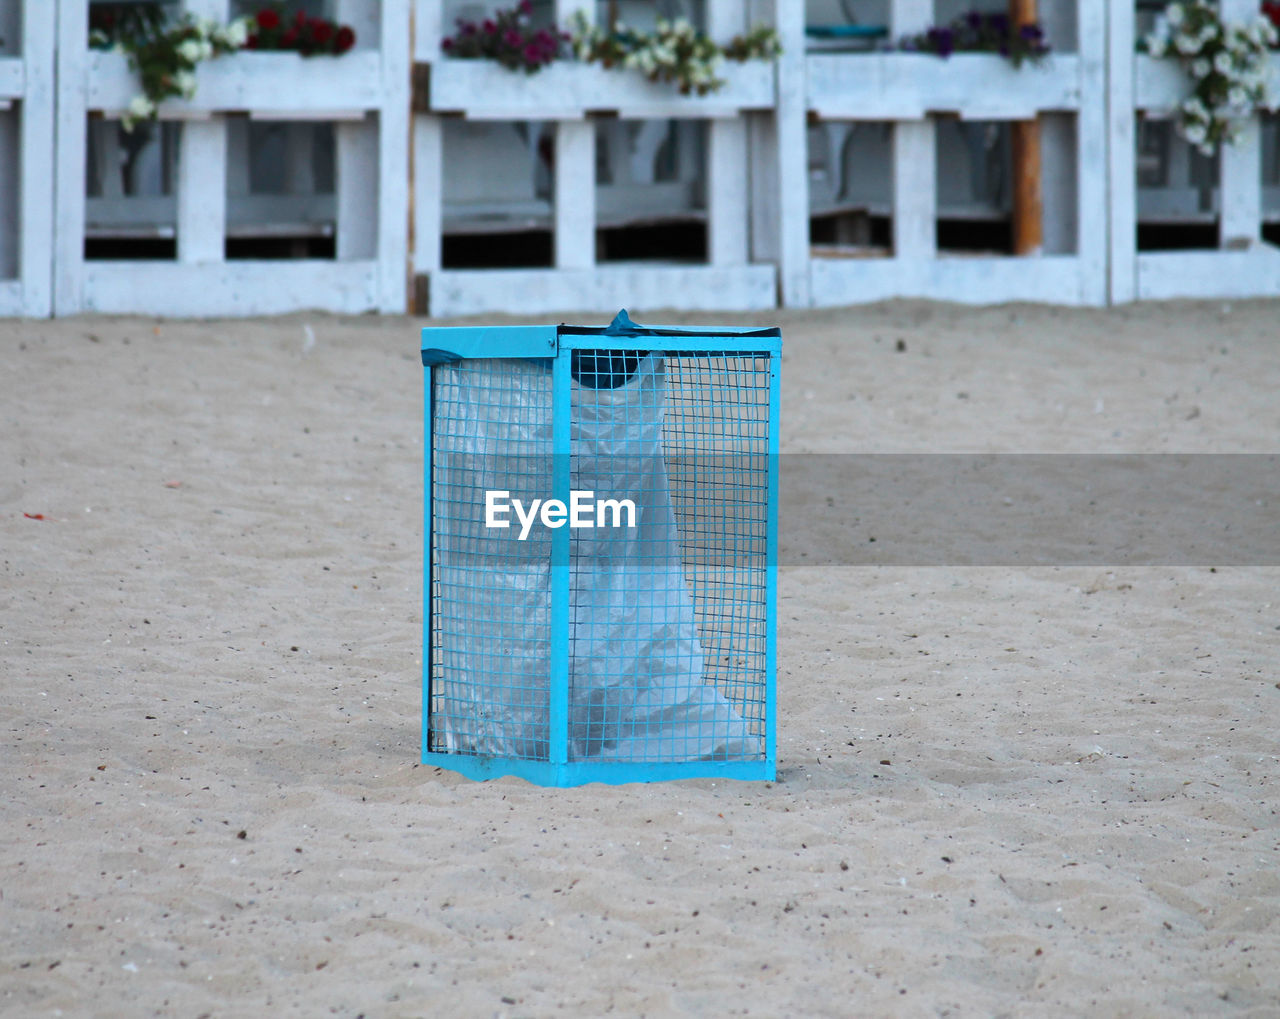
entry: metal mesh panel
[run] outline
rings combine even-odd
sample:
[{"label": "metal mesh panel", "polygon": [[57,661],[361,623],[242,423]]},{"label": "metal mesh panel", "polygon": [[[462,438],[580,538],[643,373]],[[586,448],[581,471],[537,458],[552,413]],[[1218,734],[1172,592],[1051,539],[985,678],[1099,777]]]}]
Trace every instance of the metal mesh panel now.
[{"label": "metal mesh panel", "polygon": [[552,395],[550,373],[537,365],[517,360],[464,361],[434,369],[431,496],[433,509],[431,613],[430,732],[432,750],[546,760],[548,749],[547,697],[550,662],[550,541],[548,532],[538,528],[521,541],[516,531],[485,527],[485,492],[505,489],[526,500],[545,496],[550,476]]},{"label": "metal mesh panel", "polygon": [[[498,762],[477,774],[501,774],[501,760],[532,765],[518,773],[562,783],[567,774],[629,782],[701,761],[700,767],[772,766],[769,610],[770,409],[776,390],[765,353],[561,350],[556,359],[480,358],[435,365],[431,395],[430,561],[427,753]],[[523,507],[505,528],[486,520],[486,495],[496,491]],[[522,518],[537,502],[555,498],[568,504],[564,533],[552,528],[546,516]]]},{"label": "metal mesh panel", "polygon": [[767,533],[769,494],[769,357],[757,355],[667,358],[668,393],[663,442],[679,533],[680,553],[695,607],[699,635],[705,654],[706,678],[728,699],[755,737],[754,752],[762,755],[767,703]]}]

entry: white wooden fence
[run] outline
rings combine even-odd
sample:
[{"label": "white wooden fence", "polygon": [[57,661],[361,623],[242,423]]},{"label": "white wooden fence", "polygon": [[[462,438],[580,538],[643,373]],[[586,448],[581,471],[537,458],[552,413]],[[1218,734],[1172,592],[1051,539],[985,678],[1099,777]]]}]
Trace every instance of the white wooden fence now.
[{"label": "white wooden fence", "polygon": [[[1280,295],[1280,250],[1263,238],[1264,222],[1280,220],[1280,134],[1275,116],[1258,118],[1209,165],[1171,134],[1159,157],[1138,149],[1190,88],[1176,64],[1135,54],[1142,29],[1133,0],[1064,0],[1040,5],[1055,52],[1045,63],[1015,69],[997,55],[807,51],[805,12],[823,9],[820,0],[702,0],[703,26],[720,42],[761,19],[776,26],[785,48],[779,61],[724,65],[725,90],[689,98],[630,73],[562,61],[530,77],[482,61],[444,60],[441,45],[462,0],[331,0],[326,9],[357,28],[358,48],[338,60],[246,51],[201,65],[195,99],[163,103],[149,165],[164,185],[141,195],[120,187],[118,118],[138,86],[123,57],[87,48],[87,0],[0,0],[0,315],[41,315],[87,311],[181,315],[265,314],[302,308],[403,312],[414,284],[417,309],[438,314],[658,307],[741,310],[845,304],[903,295],[981,303],[1018,300],[1088,305],[1166,297]],[[939,251],[938,222],[953,214],[964,138],[1030,117],[1041,123],[1044,250],[1019,256]],[[699,262],[613,261],[601,257],[600,230],[646,217],[706,224],[706,258]],[[541,267],[477,269],[445,265],[445,237],[460,230],[486,230],[496,251],[523,223],[551,235],[551,257]],[[334,258],[229,259],[228,238],[267,236],[281,218],[333,236]],[[246,151],[264,124],[281,124],[295,195],[249,194]],[[810,244],[812,217],[851,211],[889,222],[889,246]],[[960,0],[857,0],[896,37],[950,17]],[[106,219],[113,236],[130,230],[167,241],[173,257],[108,261],[85,253]],[[1138,233],[1162,222],[1213,224],[1214,246],[1173,252],[1139,249]],[[333,194],[316,193],[312,153],[317,125],[333,125]],[[554,0],[556,21],[602,9],[597,0]],[[181,0],[188,10],[225,20],[232,0]],[[678,151],[672,179],[654,178],[655,151]],[[1229,20],[1254,16],[1255,0],[1221,0]],[[86,166],[106,188],[86,194]],[[629,18],[647,4],[620,0]],[[475,0],[473,10],[491,10],[499,0]],[[826,148],[826,180],[814,175]],[[988,202],[990,218],[1008,213]]]},{"label": "white wooden fence", "polygon": [[[725,67],[726,88],[708,97],[680,96],[672,87],[650,84],[637,74],[606,71],[597,66],[562,62],[529,77],[483,62],[444,59],[440,45],[447,31],[444,0],[417,0],[414,56],[423,85],[414,118],[414,269],[424,293],[418,308],[440,315],[499,310],[533,313],[566,308],[614,308],[626,305],[748,310],[772,307],[776,304],[775,271],[767,252],[750,250],[748,220],[751,209],[774,206],[779,178],[767,170],[778,158],[768,139],[776,97],[773,66],[759,62]],[[659,118],[695,120],[707,125],[706,210],[708,256],[705,265],[600,264],[597,260],[597,143],[594,116],[602,113],[623,122]],[[554,161],[551,203],[553,264],[545,268],[449,269],[442,266],[446,153],[444,118],[460,116],[470,121],[550,122]],[[707,0],[707,28],[714,37],[726,39],[744,28],[749,5],[740,0]],[[586,0],[556,0],[556,21],[564,25],[576,9],[592,18],[596,5]],[[754,157],[753,168],[762,171],[751,194],[747,164]]]},{"label": "white wooden fence", "polygon": [[[237,53],[200,65],[195,99],[161,103],[160,121],[179,123],[173,221],[168,230],[176,239],[176,259],[112,261],[86,259],[86,127],[91,117],[118,118],[139,88],[122,55],[87,48],[87,0],[58,0],[57,89],[57,220],[54,284],[56,314],[86,311],[197,316],[267,314],[307,307],[345,312],[405,310],[407,221],[405,212],[408,117],[408,0],[338,0],[336,16],[357,29],[357,48],[338,59],[305,58],[293,53]],[[228,119],[232,114],[265,121],[323,121],[335,123],[335,259],[227,260],[226,251],[228,184]],[[187,11],[223,20],[228,16],[228,0],[183,0]]]},{"label": "white wooden fence", "polygon": [[[1174,61],[1135,54],[1135,13],[1131,3],[1109,5],[1110,133],[1110,233],[1109,298],[1112,303],[1180,297],[1240,297],[1280,294],[1280,250],[1263,240],[1264,184],[1262,169],[1262,116],[1253,116],[1236,144],[1222,146],[1218,158],[1218,180],[1209,204],[1210,221],[1217,223],[1217,247],[1190,251],[1138,251],[1137,227],[1141,210],[1136,179],[1136,126],[1140,117],[1170,117],[1189,92],[1189,82]],[[1220,8],[1226,20],[1243,20],[1257,16],[1259,5],[1253,0],[1220,0]],[[1175,142],[1182,174],[1172,184],[1185,187],[1186,145]],[[1271,56],[1273,87],[1280,88],[1280,56]]]},{"label": "white wooden fence", "polygon": [[[891,190],[893,245],[889,257],[809,258],[809,302],[830,306],[901,295],[980,303],[1025,300],[1070,304],[1100,304],[1106,296],[1106,240],[1105,19],[1098,3],[1078,2],[1072,17],[1050,34],[1056,49],[1045,62],[1016,69],[998,54],[955,54],[945,61],[932,55],[895,52],[809,54],[805,62],[808,108],[822,121],[886,121],[892,123]],[[1040,119],[1042,132],[1044,251],[1024,256],[953,254],[939,251],[936,241],[939,193],[937,135],[943,117],[965,121],[1011,121]],[[891,0],[890,32],[895,37],[921,30],[935,19],[934,5],[926,0]],[[1075,51],[1060,45],[1063,37],[1076,40]]]},{"label": "white wooden fence", "polygon": [[0,111],[0,316],[46,316],[50,313],[53,216],[53,158],[54,67],[53,20],[44,8],[47,0],[8,0],[0,3]]}]

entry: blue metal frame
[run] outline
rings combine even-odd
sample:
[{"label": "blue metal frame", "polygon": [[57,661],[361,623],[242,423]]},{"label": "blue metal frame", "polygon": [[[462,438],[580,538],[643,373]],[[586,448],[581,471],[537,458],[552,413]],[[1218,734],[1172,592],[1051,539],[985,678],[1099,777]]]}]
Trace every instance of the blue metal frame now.
[{"label": "blue metal frame", "polygon": [[560,764],[542,761],[433,752],[423,754],[422,763],[448,769],[475,780],[483,781],[505,777],[518,777],[538,785],[552,787],[569,787],[595,782],[614,785],[700,778],[710,778],[758,781],[773,781],[776,777],[775,761],[701,761],[637,764],[572,762]]},{"label": "blue metal frame", "polygon": [[[422,763],[449,769],[477,781],[512,775],[543,786],[564,787],[596,782],[618,784],[700,778],[770,781],[776,777],[777,572],[781,337],[777,330],[676,327],[637,328],[635,335],[572,327],[544,325],[423,328],[421,353],[424,366],[424,419],[427,431],[424,452],[424,582],[422,710]],[[546,761],[430,751],[431,674],[432,476],[433,366],[460,360],[506,358],[545,359],[552,372],[553,498],[569,501],[571,358],[558,356],[562,351],[595,350],[605,346],[612,350],[661,351],[688,356],[734,356],[756,354],[769,356],[768,472],[765,599],[765,756],[757,761],[694,761],[659,763],[577,762],[568,761],[568,683],[554,681],[569,674],[570,567],[568,527],[555,530],[552,540],[550,703],[550,759]]]}]

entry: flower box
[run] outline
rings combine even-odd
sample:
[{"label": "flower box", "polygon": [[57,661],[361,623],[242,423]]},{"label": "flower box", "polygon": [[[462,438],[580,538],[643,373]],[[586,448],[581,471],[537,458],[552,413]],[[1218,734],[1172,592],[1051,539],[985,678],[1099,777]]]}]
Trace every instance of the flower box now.
[{"label": "flower box", "polygon": [[1028,119],[1045,110],[1074,110],[1080,107],[1080,60],[1073,54],[1052,55],[1038,64],[1024,63],[1020,68],[996,54],[958,53],[946,59],[923,53],[852,53],[807,55],[808,108],[822,118],[854,120],[916,120],[931,114],[948,113],[967,119],[1013,120]]},{"label": "flower box", "polygon": [[532,75],[510,70],[487,60],[441,59],[430,64],[428,106],[433,112],[460,113],[472,119],[517,120],[577,119],[596,111],[609,111],[628,118],[654,117],[691,118],[713,117],[746,109],[769,109],[775,104],[774,63],[770,61],[726,62],[717,72],[727,83],[718,91],[702,96],[681,94],[673,83],[647,81],[639,72],[564,61],[555,63]]},{"label": "flower box", "polygon": [[1192,86],[1191,80],[1177,60],[1140,55],[1134,58],[1135,108],[1154,115],[1172,115],[1183,100],[1190,94]]},{"label": "flower box", "polygon": [[[190,100],[168,100],[159,105],[160,119],[174,119],[226,111],[241,111],[304,118],[330,113],[335,116],[378,108],[382,105],[381,59],[377,51],[354,51],[340,57],[304,57],[295,53],[240,53],[219,57],[201,64],[196,71],[196,95]],[[88,109],[112,112],[123,111],[142,88],[136,75],[128,68],[128,58],[120,53],[92,52],[88,62]]]}]

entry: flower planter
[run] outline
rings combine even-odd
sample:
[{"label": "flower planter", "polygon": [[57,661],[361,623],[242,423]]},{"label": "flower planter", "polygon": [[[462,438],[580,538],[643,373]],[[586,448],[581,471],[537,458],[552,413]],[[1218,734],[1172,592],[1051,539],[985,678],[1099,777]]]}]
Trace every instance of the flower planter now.
[{"label": "flower planter", "polygon": [[807,56],[808,108],[822,118],[860,120],[916,120],[935,113],[951,113],[966,119],[1016,120],[1029,118],[1044,110],[1074,110],[1080,107],[1080,59],[1073,54],[1054,55],[1037,64],[1026,63],[1017,69],[1009,60],[994,54],[960,53],[945,59],[922,53],[857,53],[853,54],[815,54]]},{"label": "flower planter", "polygon": [[[304,57],[295,53],[241,53],[219,57],[199,65],[195,97],[189,100],[168,100],[158,106],[161,120],[228,111],[245,111],[303,118],[380,108],[382,101],[381,60],[377,51],[355,51],[340,57]],[[140,84],[123,54],[104,52],[91,52],[87,65],[88,109],[112,112],[126,110],[131,99],[140,92]]]},{"label": "flower planter", "polygon": [[1192,81],[1176,59],[1137,55],[1135,59],[1135,108],[1154,115],[1172,115],[1183,100],[1187,98],[1192,88]]},{"label": "flower planter", "polygon": [[704,118],[745,109],[768,109],[774,105],[774,65],[770,62],[724,63],[718,75],[727,81],[722,90],[702,96],[680,94],[675,84],[647,81],[639,72],[570,62],[557,62],[530,76],[486,60],[443,59],[430,63],[429,108],[434,112],[463,114],[474,119],[529,120],[576,119],[596,111],[610,111],[624,117]]}]

